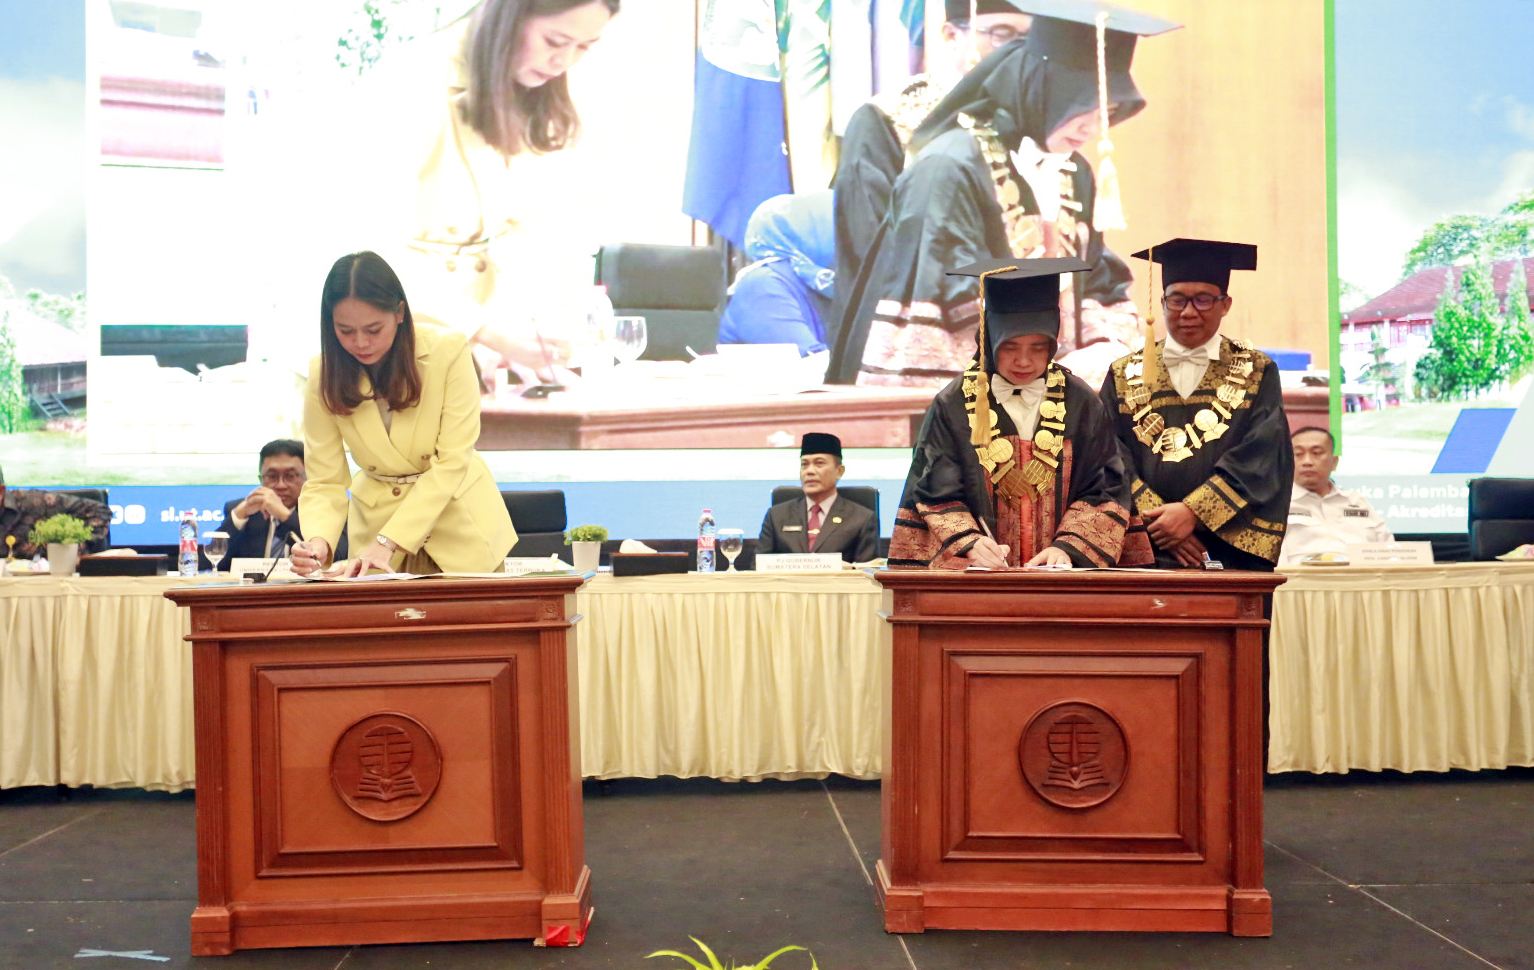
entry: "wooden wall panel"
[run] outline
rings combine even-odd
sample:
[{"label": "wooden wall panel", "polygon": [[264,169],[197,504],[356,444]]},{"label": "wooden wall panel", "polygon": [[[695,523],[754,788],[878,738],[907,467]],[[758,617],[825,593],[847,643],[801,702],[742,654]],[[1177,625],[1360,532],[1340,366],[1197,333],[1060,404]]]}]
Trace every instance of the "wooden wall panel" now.
[{"label": "wooden wall panel", "polygon": [[[1324,6],[1322,0],[1137,0],[1129,6],[1185,24],[1181,30],[1140,41],[1132,73],[1148,104],[1140,115],[1111,130],[1129,229],[1108,234],[1108,246],[1123,256],[1173,237],[1183,236],[1255,243],[1259,246],[1259,271],[1233,274],[1232,293],[1236,300],[1223,332],[1249,338],[1260,346],[1311,351],[1315,366],[1327,366],[1329,341],[1324,71]],[[1135,301],[1145,312],[1144,262],[1130,260],[1136,276]]]}]

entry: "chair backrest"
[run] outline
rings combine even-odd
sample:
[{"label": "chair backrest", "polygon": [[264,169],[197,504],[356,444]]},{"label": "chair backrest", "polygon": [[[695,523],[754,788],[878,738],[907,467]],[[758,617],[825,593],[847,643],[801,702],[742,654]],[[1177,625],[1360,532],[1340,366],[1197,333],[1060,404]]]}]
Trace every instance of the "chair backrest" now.
[{"label": "chair backrest", "polygon": [[1468,510],[1470,553],[1473,560],[1490,560],[1523,544],[1534,542],[1534,479],[1481,478],[1469,481],[1469,506]]},{"label": "chair backrest", "polygon": [[79,489],[51,489],[55,494],[75,496],[93,500],[109,506],[109,490],[105,488],[81,488]]},{"label": "chair backrest", "polygon": [[647,343],[642,360],[689,360],[688,348],[700,355],[714,351],[727,288],[727,268],[724,250],[711,246],[674,246],[639,244],[613,244],[599,249],[596,271],[597,281],[607,286],[616,314],[646,317]]},{"label": "chair backrest", "polygon": [[522,557],[541,557],[564,552],[564,533],[567,527],[567,517],[565,496],[562,490],[528,490],[524,491],[502,491],[501,495],[518,534],[518,542],[507,555]]},{"label": "chair backrest", "polygon": [[[875,522],[879,522],[879,504],[880,494],[878,489],[870,486],[838,486],[838,494],[871,510],[874,514]],[[802,488],[791,486],[780,486],[773,489],[771,503],[775,505],[795,499],[804,500],[804,493]]]}]

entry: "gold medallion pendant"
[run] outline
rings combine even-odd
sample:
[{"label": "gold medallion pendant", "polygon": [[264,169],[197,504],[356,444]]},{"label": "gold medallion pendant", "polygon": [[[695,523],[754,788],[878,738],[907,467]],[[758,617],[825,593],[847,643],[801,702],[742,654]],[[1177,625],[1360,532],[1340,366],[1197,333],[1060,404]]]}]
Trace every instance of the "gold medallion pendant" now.
[{"label": "gold medallion pendant", "polygon": [[1192,451],[1187,446],[1189,437],[1182,427],[1173,427],[1164,429],[1152,450],[1158,452],[1164,461],[1175,462],[1191,457]]},{"label": "gold medallion pendant", "polygon": [[1202,433],[1205,443],[1219,438],[1228,430],[1228,425],[1218,417],[1213,410],[1206,408],[1199,411],[1194,418],[1194,426]]}]

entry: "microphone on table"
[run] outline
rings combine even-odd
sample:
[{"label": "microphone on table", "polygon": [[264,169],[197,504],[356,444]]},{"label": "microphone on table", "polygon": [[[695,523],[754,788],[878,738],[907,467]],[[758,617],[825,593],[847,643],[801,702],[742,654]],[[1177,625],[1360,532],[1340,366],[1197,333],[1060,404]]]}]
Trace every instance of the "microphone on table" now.
[{"label": "microphone on table", "polygon": [[246,574],[247,578],[253,578],[253,582],[260,583],[266,582],[281,559],[288,557],[292,546],[296,541],[294,534],[290,532],[283,538],[278,555],[274,557],[272,562],[265,574],[260,575],[252,574]]}]

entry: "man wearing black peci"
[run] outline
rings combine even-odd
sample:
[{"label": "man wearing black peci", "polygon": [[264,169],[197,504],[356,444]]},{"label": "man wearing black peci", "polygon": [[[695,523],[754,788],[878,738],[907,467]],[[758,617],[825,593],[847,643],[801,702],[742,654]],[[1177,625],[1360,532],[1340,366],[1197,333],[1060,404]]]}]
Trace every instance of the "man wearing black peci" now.
[{"label": "man wearing black peci", "polygon": [[800,478],[804,496],[773,506],[765,516],[757,547],[757,553],[840,553],[846,562],[867,562],[878,556],[878,524],[871,510],[838,494],[836,485],[844,473],[841,440],[832,434],[808,432],[801,441]]},{"label": "man wearing black peci", "polygon": [[1133,480],[1135,510],[1145,519],[1159,567],[1200,566],[1209,559],[1227,568],[1272,571],[1278,558],[1289,508],[1294,466],[1277,365],[1243,340],[1221,336],[1218,329],[1234,302],[1227,291],[1231,271],[1256,269],[1256,246],[1204,240],[1176,239],[1134,255],[1160,265],[1168,338],[1158,343],[1148,337],[1145,349],[1116,360],[1101,389],[1101,397],[1114,421],[1126,468]]}]

